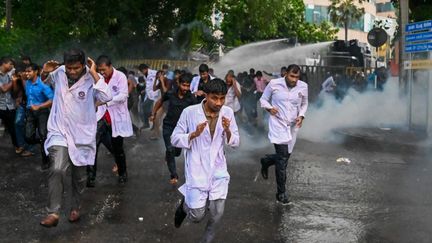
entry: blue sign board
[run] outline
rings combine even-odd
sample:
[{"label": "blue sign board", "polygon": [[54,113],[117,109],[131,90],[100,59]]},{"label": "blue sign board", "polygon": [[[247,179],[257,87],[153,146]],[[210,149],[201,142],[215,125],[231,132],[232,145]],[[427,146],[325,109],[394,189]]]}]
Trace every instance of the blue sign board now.
[{"label": "blue sign board", "polygon": [[410,44],[405,46],[405,51],[409,53],[412,52],[419,52],[432,51],[432,43],[420,43],[418,44]]},{"label": "blue sign board", "polygon": [[432,40],[432,31],[430,32],[425,32],[416,34],[412,34],[406,35],[405,40],[407,42],[425,41],[429,41]]},{"label": "blue sign board", "polygon": [[408,24],[406,26],[406,32],[420,31],[432,29],[432,20],[429,20],[425,21]]}]

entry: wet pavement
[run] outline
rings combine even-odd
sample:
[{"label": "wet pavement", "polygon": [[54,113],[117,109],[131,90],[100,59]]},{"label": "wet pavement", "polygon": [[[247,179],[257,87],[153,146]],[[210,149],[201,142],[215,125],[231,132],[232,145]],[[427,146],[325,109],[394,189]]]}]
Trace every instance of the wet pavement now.
[{"label": "wet pavement", "polygon": [[[231,178],[230,189],[221,226],[214,242],[308,242],[432,242],[432,175],[431,157],[410,147],[399,151],[386,150],[381,147],[364,147],[364,142],[339,144],[325,144],[299,140],[288,165],[288,191],[294,206],[284,207],[275,202],[275,184],[274,173],[270,173],[267,181],[260,177],[259,157],[274,150],[264,136],[251,137],[242,133],[242,146],[236,150],[228,149],[227,154]],[[164,149],[162,140],[149,142],[147,132],[139,138],[131,138],[126,140],[129,181],[125,186],[119,186],[111,170],[113,159],[103,147],[99,155],[99,168],[96,187],[86,190],[83,200],[82,217],[78,223],[70,224],[67,220],[68,207],[66,203],[58,226],[50,229],[40,227],[39,222],[45,214],[44,209],[47,197],[46,176],[40,169],[39,157],[21,158],[13,154],[8,138],[0,138],[0,159],[2,166],[0,173],[0,203],[1,207],[0,222],[0,242],[198,242],[206,223],[197,224],[185,223],[179,230],[173,227],[173,216],[180,194],[168,183],[169,175],[164,160]],[[340,163],[335,161],[341,157],[349,158],[352,163]],[[182,157],[177,164],[182,176],[184,163]],[[66,202],[70,193],[65,191]]]}]

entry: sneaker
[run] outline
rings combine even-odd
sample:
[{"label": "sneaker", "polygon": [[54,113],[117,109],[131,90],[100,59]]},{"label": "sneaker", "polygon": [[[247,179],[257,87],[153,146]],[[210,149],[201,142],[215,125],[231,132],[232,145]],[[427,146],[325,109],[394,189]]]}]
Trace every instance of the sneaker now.
[{"label": "sneaker", "polygon": [[21,154],[24,150],[24,148],[22,147],[16,147],[15,150],[16,155],[17,154]]},{"label": "sneaker", "polygon": [[95,186],[95,178],[91,177],[88,177],[87,180],[86,186],[90,188],[96,187]]},{"label": "sneaker", "polygon": [[184,204],[184,197],[183,197],[178,207],[177,208],[175,213],[174,224],[176,228],[179,228],[186,217],[187,215],[183,208]]},{"label": "sneaker", "polygon": [[34,155],[34,153],[30,151],[26,150],[22,152],[21,155],[23,157],[30,157]]},{"label": "sneaker", "polygon": [[289,201],[287,196],[285,195],[287,194],[277,194],[276,197],[277,201],[276,202],[281,204],[285,206],[286,205],[291,205],[292,203],[293,202]]},{"label": "sneaker", "polygon": [[123,174],[125,175],[120,175],[118,179],[118,183],[121,184],[125,184],[128,180],[127,174]]}]

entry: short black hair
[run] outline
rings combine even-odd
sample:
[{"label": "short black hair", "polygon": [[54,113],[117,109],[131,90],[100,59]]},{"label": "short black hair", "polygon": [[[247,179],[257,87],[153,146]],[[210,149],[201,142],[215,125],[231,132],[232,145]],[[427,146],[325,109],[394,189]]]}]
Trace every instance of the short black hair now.
[{"label": "short black hair", "polygon": [[64,52],[64,64],[72,64],[78,62],[84,65],[85,65],[86,61],[85,53],[80,49],[74,48]]},{"label": "short black hair", "polygon": [[210,71],[209,70],[209,68],[207,64],[201,64],[199,67],[199,72],[201,73]]},{"label": "short black hair", "polygon": [[185,73],[181,75],[179,79],[179,83],[181,84],[182,83],[191,83],[193,76],[191,73]]},{"label": "short black hair", "polygon": [[285,67],[284,65],[282,68],[281,66],[281,71],[286,71],[287,69],[286,65]]},{"label": "short black hair", "polygon": [[32,62],[30,56],[24,55],[21,56],[21,61],[28,60],[31,64]]},{"label": "short black hair", "polygon": [[15,73],[17,73],[24,72],[27,66],[26,64],[25,66],[25,64],[21,62],[16,65],[15,66]]},{"label": "short black hair", "polygon": [[301,70],[300,66],[299,66],[295,64],[292,64],[288,66],[287,69],[287,73],[290,73],[291,72],[296,74],[300,72],[301,72]]},{"label": "short black hair", "polygon": [[214,79],[209,81],[204,85],[203,90],[206,94],[211,94],[226,95],[228,90],[225,81],[222,80],[218,78],[216,78]]},{"label": "short black hair", "polygon": [[169,65],[167,64],[163,64],[162,67],[162,69],[169,69]]},{"label": "short black hair", "polygon": [[256,74],[256,76],[263,76],[262,72],[261,71],[257,71]]},{"label": "short black hair", "polygon": [[141,71],[145,69],[148,69],[150,67],[146,64],[140,64],[138,68],[140,72]]},{"label": "short black hair", "polygon": [[248,71],[251,73],[255,73],[255,69],[253,68],[252,68]]},{"label": "short black hair", "polygon": [[108,66],[111,66],[112,64],[111,59],[106,55],[101,55],[97,58],[96,63],[97,66],[104,64]]},{"label": "short black hair", "polygon": [[24,68],[28,69],[26,68],[31,68],[31,70],[35,71],[39,71],[39,69],[40,69],[38,65],[34,63],[31,63]]},{"label": "short black hair", "polygon": [[0,65],[4,64],[5,63],[9,63],[9,62],[13,64],[15,64],[14,59],[10,57],[6,56],[5,56],[1,58],[0,61]]}]

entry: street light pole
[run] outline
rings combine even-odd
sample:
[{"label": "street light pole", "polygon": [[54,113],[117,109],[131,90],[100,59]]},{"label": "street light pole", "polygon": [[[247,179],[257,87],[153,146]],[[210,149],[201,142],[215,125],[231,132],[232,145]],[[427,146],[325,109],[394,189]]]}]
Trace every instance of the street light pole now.
[{"label": "street light pole", "polygon": [[405,41],[406,31],[405,27],[409,21],[409,0],[399,0],[399,10],[400,12],[399,27],[401,34],[399,44],[399,83],[404,91],[405,94],[406,90],[406,87],[408,87],[408,93],[409,97],[408,98],[409,102],[408,107],[408,120],[409,128],[413,127],[412,126],[412,80],[411,78],[412,74],[412,70],[408,70],[408,73],[404,69],[404,62],[411,59],[411,55],[405,52]]}]

